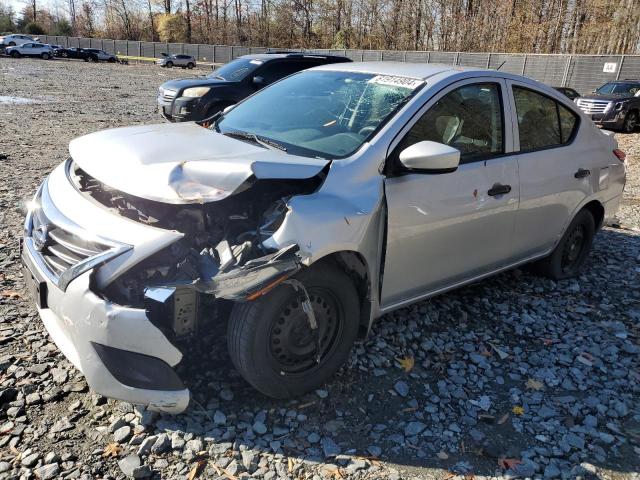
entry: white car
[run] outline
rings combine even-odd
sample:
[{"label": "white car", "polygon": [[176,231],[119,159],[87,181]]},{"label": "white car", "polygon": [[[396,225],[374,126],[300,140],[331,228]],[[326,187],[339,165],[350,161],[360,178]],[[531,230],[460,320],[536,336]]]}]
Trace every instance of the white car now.
[{"label": "white car", "polygon": [[26,43],[37,42],[39,41],[39,38],[21,34],[11,34],[4,36],[0,36],[0,46],[9,47],[11,46],[22,45]]},{"label": "white car", "polygon": [[174,54],[170,55],[164,54],[163,58],[157,60],[156,64],[162,67],[170,68],[175,66],[184,68],[193,69],[196,65],[196,60],[193,56],[180,54]]},{"label": "white car", "polygon": [[50,45],[38,43],[24,43],[23,45],[10,47],[6,49],[6,54],[11,56],[15,58],[23,56],[36,56],[46,60],[53,58],[54,55],[52,47]]},{"label": "white car", "polygon": [[356,337],[366,335],[375,319],[391,311],[522,264],[535,262],[540,272],[558,281],[578,274],[585,265],[594,235],[616,213],[625,182],[625,159],[614,138],[598,129],[566,96],[532,79],[499,71],[424,64],[382,62],[328,64],[291,75],[224,110],[208,129],[193,123],[146,125],[100,131],[71,141],[69,159],[57,167],[39,188],[26,219],[23,253],[26,283],[30,286],[42,320],[59,348],[84,374],[91,388],[102,394],[168,412],[181,412],[189,402],[190,392],[175,368],[186,353],[225,331],[230,358],[240,374],[261,393],[277,398],[300,395],[326,382],[348,356]]}]

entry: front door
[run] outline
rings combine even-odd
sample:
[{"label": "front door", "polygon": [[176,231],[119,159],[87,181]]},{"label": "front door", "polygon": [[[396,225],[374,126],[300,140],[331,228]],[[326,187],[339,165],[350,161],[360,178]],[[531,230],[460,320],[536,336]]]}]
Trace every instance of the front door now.
[{"label": "front door", "polygon": [[[510,153],[512,146],[512,134],[505,82],[500,79],[476,79],[455,83],[427,103],[413,124],[406,126],[404,136],[388,158],[388,165],[392,166],[385,181],[385,191],[388,213],[387,242],[382,291],[382,308],[387,308],[412,300],[498,268],[513,260],[512,246],[515,217],[518,208],[519,186],[517,161]],[[399,151],[424,139],[449,145],[461,151],[461,164],[455,172],[431,174],[407,171],[397,166]]]}]

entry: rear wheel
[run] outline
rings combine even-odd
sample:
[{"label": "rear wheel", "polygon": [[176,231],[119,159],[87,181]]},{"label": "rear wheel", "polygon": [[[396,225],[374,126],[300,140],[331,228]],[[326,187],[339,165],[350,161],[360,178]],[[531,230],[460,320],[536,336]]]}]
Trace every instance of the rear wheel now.
[{"label": "rear wheel", "polygon": [[173,62],[169,61],[167,62],[166,62],[165,66],[168,68],[172,68],[173,66]]},{"label": "rear wheel", "polygon": [[300,395],[322,385],[346,360],[357,335],[359,320],[359,297],[349,277],[338,268],[330,265],[315,265],[301,272],[296,277],[307,289],[317,324],[317,329],[311,329],[309,318],[303,309],[304,292],[295,290],[290,284],[282,284],[266,295],[254,301],[235,304],[230,317],[227,342],[231,359],[239,372],[253,387],[264,394],[274,398],[285,398]]},{"label": "rear wheel", "polygon": [[625,133],[632,133],[636,131],[640,125],[640,118],[637,110],[633,110],[628,112],[625,119],[623,129]]},{"label": "rear wheel", "polygon": [[116,59],[112,57],[111,56],[108,60],[109,63],[115,63],[116,61]]},{"label": "rear wheel", "polygon": [[578,274],[581,270],[585,263],[592,245],[593,239],[595,232],[595,222],[591,213],[586,210],[581,210],[572,221],[558,244],[550,256],[540,261],[535,265],[538,272],[555,280],[559,280],[569,278]]},{"label": "rear wheel", "polygon": [[8,46],[16,46],[16,43],[12,41],[10,42],[9,42]]},{"label": "rear wheel", "polygon": [[193,69],[195,65],[191,62],[190,61],[187,65],[188,70],[189,69]]}]

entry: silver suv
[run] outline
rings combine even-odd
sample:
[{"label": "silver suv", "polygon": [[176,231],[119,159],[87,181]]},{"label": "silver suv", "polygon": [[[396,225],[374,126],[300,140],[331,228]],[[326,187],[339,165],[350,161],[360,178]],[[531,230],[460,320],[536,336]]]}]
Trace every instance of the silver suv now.
[{"label": "silver suv", "polygon": [[102,394],[168,412],[181,412],[189,403],[189,392],[175,368],[185,353],[225,330],[230,357],[239,373],[260,392],[278,398],[298,395],[324,384],[346,359],[355,340],[368,332],[373,321],[385,313],[524,263],[536,262],[538,271],[559,281],[577,274],[586,262],[595,232],[616,213],[625,181],[624,156],[613,137],[599,130],[566,96],[533,80],[504,72],[434,65],[382,63],[335,63],[299,72],[269,86],[221,114],[208,129],[193,123],[146,125],[101,131],[71,141],[69,159],[56,168],[39,188],[26,220],[23,255],[25,275],[46,328],[65,355],[84,373],[91,388]]},{"label": "silver suv", "polygon": [[162,58],[157,60],[156,64],[162,67],[170,68],[174,66],[178,66],[184,68],[193,69],[196,65],[196,61],[194,57],[187,55],[180,54],[166,55]]}]

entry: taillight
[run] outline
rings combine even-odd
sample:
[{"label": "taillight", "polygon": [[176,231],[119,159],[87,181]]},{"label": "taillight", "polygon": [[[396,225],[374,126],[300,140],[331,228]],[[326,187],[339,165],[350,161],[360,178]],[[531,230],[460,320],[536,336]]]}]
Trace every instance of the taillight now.
[{"label": "taillight", "polygon": [[614,148],[613,153],[621,162],[624,162],[626,158],[626,153],[619,149],[615,149]]}]

